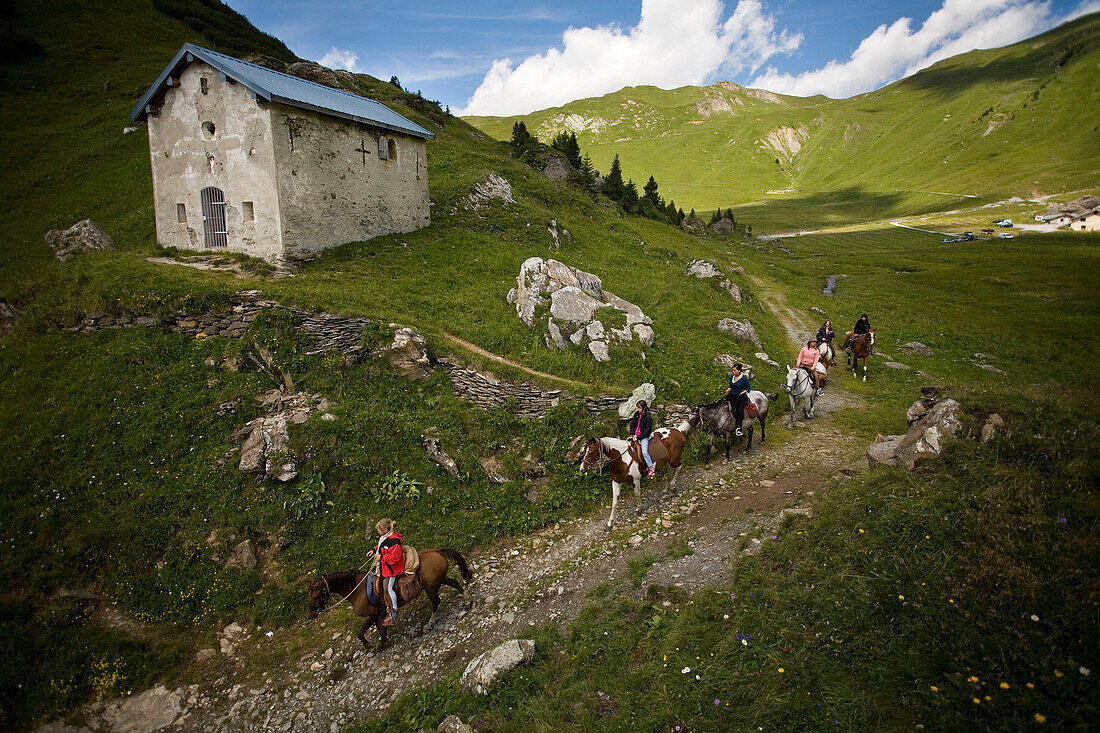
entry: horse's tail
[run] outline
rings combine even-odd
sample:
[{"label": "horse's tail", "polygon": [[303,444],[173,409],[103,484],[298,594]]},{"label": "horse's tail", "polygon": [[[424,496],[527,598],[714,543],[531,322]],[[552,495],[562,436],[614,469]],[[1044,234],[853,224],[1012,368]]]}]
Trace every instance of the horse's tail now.
[{"label": "horse's tail", "polygon": [[467,581],[471,580],[472,576],[469,570],[464,556],[456,550],[449,548],[441,548],[436,550],[447,559],[454,562],[458,568],[463,579]]}]

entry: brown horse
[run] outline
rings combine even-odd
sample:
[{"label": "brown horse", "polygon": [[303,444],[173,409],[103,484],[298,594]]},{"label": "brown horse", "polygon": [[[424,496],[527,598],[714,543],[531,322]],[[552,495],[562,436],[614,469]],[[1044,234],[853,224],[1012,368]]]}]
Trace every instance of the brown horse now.
[{"label": "brown horse", "polygon": [[[580,469],[583,474],[594,468],[601,472],[606,465],[610,469],[613,495],[610,515],[607,524],[608,531],[613,526],[621,485],[627,482],[634,484],[636,499],[636,514],[641,514],[641,477],[645,467],[645,462],[640,453],[640,448],[627,441],[609,437],[589,437],[581,452]],[[681,457],[691,427],[686,420],[675,428],[663,427],[652,431],[650,443],[650,454],[654,461],[654,469],[659,472],[667,465],[675,470],[669,482],[669,491],[675,494],[675,483],[682,466]],[[659,442],[664,450],[654,451],[654,442]],[[659,457],[653,454],[660,451],[667,455]]]},{"label": "brown horse", "polygon": [[851,366],[855,378],[857,371],[858,360],[863,359],[863,380],[865,383],[867,376],[867,359],[874,353],[875,335],[874,329],[870,329],[868,333],[857,336],[854,332],[850,332],[845,339],[845,350],[847,357],[846,365]]},{"label": "brown horse", "polygon": [[[376,625],[381,639],[376,651],[381,651],[387,642],[387,627],[382,624],[384,603],[376,606],[369,602],[366,590],[367,573],[351,571],[326,574],[319,580],[307,580],[308,619],[314,619],[324,610],[332,595],[340,595],[349,602],[354,612],[365,620],[356,638],[369,648],[364,634],[372,623]],[[470,581],[472,576],[461,553],[448,547],[419,552],[420,564],[416,574],[422,587],[432,602],[432,614],[424,628],[430,628],[440,601],[438,591],[441,585],[447,585],[463,593],[463,585],[448,576],[449,560],[456,564],[464,580]],[[399,609],[416,598],[398,598]]]}]

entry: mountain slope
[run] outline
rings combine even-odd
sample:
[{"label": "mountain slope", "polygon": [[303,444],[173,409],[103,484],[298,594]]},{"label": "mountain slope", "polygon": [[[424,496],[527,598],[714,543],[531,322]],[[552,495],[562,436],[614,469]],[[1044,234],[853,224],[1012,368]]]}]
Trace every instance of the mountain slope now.
[{"label": "mountain slope", "polygon": [[1063,191],[1095,184],[1100,173],[1100,156],[1094,143],[1100,123],[1100,14],[1092,14],[1010,47],[961,54],[879,90],[843,100],[780,96],[723,82],[712,86],[662,90],[652,87],[635,87],[514,118],[470,117],[468,121],[498,139],[508,139],[514,120],[521,119],[544,141],[562,130],[574,130],[599,169],[606,170],[615,153],[621,156],[624,174],[640,181],[655,174],[666,197],[701,210],[756,200],[773,192],[863,191],[867,192],[952,191],[985,197],[1036,191]]}]

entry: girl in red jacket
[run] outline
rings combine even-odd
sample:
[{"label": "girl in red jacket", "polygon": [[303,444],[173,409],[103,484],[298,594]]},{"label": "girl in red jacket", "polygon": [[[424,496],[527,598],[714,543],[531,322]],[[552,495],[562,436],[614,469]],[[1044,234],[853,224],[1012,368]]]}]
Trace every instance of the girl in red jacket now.
[{"label": "girl in red jacket", "polygon": [[379,572],[382,579],[384,605],[388,607],[388,614],[382,623],[386,626],[392,626],[396,619],[398,602],[396,592],[396,581],[404,572],[404,555],[401,543],[401,535],[396,531],[394,522],[390,519],[384,517],[374,526],[379,535],[379,539],[372,552],[379,558]]}]

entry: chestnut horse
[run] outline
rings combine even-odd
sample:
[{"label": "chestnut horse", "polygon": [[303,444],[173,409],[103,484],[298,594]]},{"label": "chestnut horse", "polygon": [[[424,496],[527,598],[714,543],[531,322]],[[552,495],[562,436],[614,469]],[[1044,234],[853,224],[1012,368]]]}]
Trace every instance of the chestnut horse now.
[{"label": "chestnut horse", "polygon": [[[581,452],[580,469],[583,474],[594,468],[602,472],[604,465],[610,469],[613,495],[610,515],[606,525],[609,531],[613,526],[621,485],[628,482],[634,485],[636,500],[636,514],[641,514],[641,477],[646,468],[638,450],[632,450],[628,441],[610,437],[589,437]],[[652,431],[650,445],[657,440],[664,446],[667,457],[656,459],[654,465],[655,471],[660,471],[667,465],[674,469],[669,485],[669,491],[674,493],[676,480],[681,469],[681,456],[691,427],[686,420],[675,428],[663,427]]]},{"label": "chestnut horse", "polygon": [[[319,580],[307,580],[308,590],[307,596],[309,619],[314,619],[324,610],[331,596],[335,594],[343,597],[357,615],[366,619],[356,638],[369,648],[364,634],[372,623],[376,625],[381,639],[376,651],[381,651],[387,642],[387,627],[382,625],[384,602],[376,606],[370,603],[366,590],[367,573],[350,571],[326,574]],[[461,553],[448,547],[419,552],[420,564],[416,574],[422,586],[432,603],[432,614],[424,628],[430,628],[440,602],[438,592],[441,585],[447,585],[463,593],[463,586],[457,581],[447,576],[450,560],[456,564],[464,580],[470,581],[472,576]],[[404,606],[416,598],[406,599],[398,597],[398,608]]]},{"label": "chestnut horse", "polygon": [[851,365],[853,376],[857,376],[858,360],[863,359],[863,380],[865,383],[867,376],[867,359],[874,353],[875,335],[874,329],[870,329],[868,333],[858,336],[850,331],[845,340],[845,349],[847,357],[846,365]]}]

